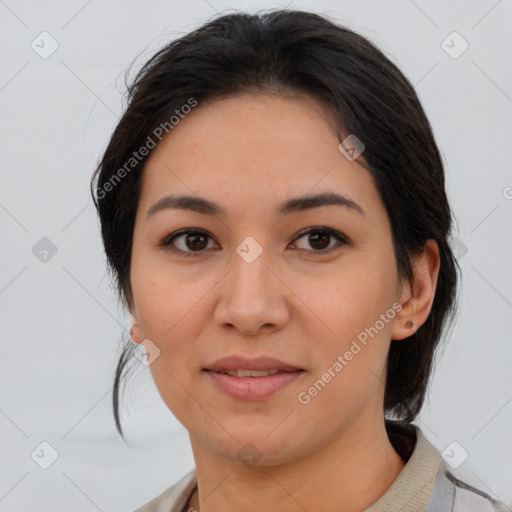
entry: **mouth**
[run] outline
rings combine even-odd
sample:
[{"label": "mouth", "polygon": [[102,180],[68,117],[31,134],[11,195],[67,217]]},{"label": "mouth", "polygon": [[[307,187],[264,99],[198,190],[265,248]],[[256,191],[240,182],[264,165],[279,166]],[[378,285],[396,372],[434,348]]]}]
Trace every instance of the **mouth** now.
[{"label": "mouth", "polygon": [[290,385],[306,373],[305,369],[287,370],[272,369],[264,370],[238,369],[234,370],[213,370],[203,369],[203,372],[209,377],[209,381],[219,390],[229,397],[245,401],[260,401],[268,398]]},{"label": "mouth", "polygon": [[229,375],[235,377],[247,377],[258,378],[265,377],[276,374],[280,372],[287,373],[298,371],[301,372],[306,370],[301,369],[293,370],[281,370],[277,369],[259,370],[244,369],[228,370],[222,370],[218,371],[210,370],[206,369],[206,371],[213,371],[217,373]]},{"label": "mouth", "polygon": [[246,401],[263,400],[282,390],[297,380],[304,377],[306,370],[269,355],[261,355],[257,357],[250,357],[240,354],[231,354],[209,364],[201,370],[209,377],[208,383],[212,383],[216,389],[233,398]]},{"label": "mouth", "polygon": [[[238,372],[232,376],[242,376],[265,377],[268,373],[273,374],[282,371],[294,371],[303,370],[298,366],[292,365],[274,357],[263,355],[254,358],[236,354],[231,354],[206,365],[203,370],[226,373],[233,372]],[[238,373],[243,371],[250,372],[242,375]],[[258,372],[269,372],[261,374]]]}]

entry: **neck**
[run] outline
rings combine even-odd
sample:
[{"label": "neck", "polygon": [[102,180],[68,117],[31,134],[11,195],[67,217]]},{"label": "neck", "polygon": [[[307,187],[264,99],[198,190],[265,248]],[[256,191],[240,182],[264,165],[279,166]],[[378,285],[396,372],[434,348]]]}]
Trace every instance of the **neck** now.
[{"label": "neck", "polygon": [[194,509],[199,512],[208,512],[244,510],[244,512],[260,512],[263,506],[267,512],[295,512],[305,510],[321,510],[325,512],[357,512],[367,508],[384,494],[398,476],[405,464],[390,442],[385,427],[383,417],[378,423],[370,424],[357,420],[343,434],[328,445],[306,456],[281,465],[247,467],[240,463],[220,456],[202,445],[191,434],[191,440],[196,466],[198,486],[186,510]]}]

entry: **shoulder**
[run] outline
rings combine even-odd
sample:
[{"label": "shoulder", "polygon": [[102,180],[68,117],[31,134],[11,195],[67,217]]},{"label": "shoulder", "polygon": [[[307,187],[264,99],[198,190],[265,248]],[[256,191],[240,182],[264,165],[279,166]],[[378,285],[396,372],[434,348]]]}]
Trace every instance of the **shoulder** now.
[{"label": "shoulder", "polygon": [[454,507],[454,512],[459,510],[463,511],[472,510],[486,512],[512,512],[512,509],[500,502],[494,499],[486,493],[469,485],[453,476],[452,474],[448,472],[448,477],[452,482],[455,488]]},{"label": "shoulder", "polygon": [[368,511],[376,512],[386,510],[415,510],[425,512],[512,512],[512,509],[483,492],[456,478],[451,472],[451,468],[443,458],[437,448],[427,439],[419,426],[408,422],[386,419],[386,428],[389,438],[395,449],[406,463],[402,471],[390,488]]},{"label": "shoulder", "polygon": [[454,512],[512,512],[512,509],[503,503],[494,499],[488,494],[464,482],[457,478],[450,472],[446,463],[442,461],[433,489],[427,512],[447,511]]},{"label": "shoulder", "polygon": [[196,470],[194,468],[177,482],[149,502],[133,511],[134,512],[182,512],[183,508],[185,507],[197,484]]},{"label": "shoulder", "polygon": [[[437,449],[425,436],[420,428],[413,424],[394,423],[389,425],[390,432],[395,436],[395,445],[399,447],[396,436],[398,431],[404,439],[403,443],[412,454],[406,467],[409,471],[407,482],[409,487],[413,481],[422,485],[421,490],[425,489],[426,498],[428,502],[426,506],[425,512],[512,512],[512,508],[493,498],[488,494],[455,477]],[[409,444],[405,443],[409,439]]]}]

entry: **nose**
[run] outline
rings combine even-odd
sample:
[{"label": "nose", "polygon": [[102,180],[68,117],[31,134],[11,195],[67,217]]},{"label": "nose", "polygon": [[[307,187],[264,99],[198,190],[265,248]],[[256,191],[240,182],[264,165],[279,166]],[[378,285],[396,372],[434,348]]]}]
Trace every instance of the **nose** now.
[{"label": "nose", "polygon": [[263,330],[278,329],[283,327],[289,319],[288,296],[292,293],[284,284],[278,270],[272,268],[272,264],[267,257],[267,253],[264,251],[253,260],[245,257],[243,252],[235,252],[232,258],[232,267],[224,279],[214,317],[217,325],[226,328],[236,329],[242,334],[250,336],[257,335]]}]

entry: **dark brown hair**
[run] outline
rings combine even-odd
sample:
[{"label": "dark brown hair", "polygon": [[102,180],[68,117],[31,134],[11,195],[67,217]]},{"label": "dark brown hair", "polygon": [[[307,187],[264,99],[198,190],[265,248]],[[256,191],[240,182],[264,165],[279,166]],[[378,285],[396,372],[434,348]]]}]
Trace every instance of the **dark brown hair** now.
[{"label": "dark brown hair", "polygon": [[[141,179],[146,158],[138,153],[159,126],[169,126],[169,119],[192,98],[199,103],[243,92],[252,91],[269,94],[286,93],[305,95],[330,103],[343,130],[340,139],[351,133],[365,144],[363,166],[369,170],[383,199],[391,222],[398,273],[408,280],[412,279],[411,256],[422,249],[427,239],[435,239],[440,249],[440,269],[435,296],[430,314],[425,323],[405,341],[393,340],[389,351],[384,406],[386,412],[407,421],[413,421],[423,405],[433,364],[433,357],[448,319],[454,319],[459,268],[449,244],[449,237],[454,219],[446,197],[443,164],[428,120],[412,85],[391,60],[368,39],[318,14],[293,10],[272,10],[255,14],[237,13],[217,17],[190,33],[166,45],[144,64],[127,88],[127,106],[92,177],[91,193],[100,218],[102,236],[109,267],[123,306],[130,308],[133,299],[130,281],[130,267],[133,230],[141,189]],[[123,436],[119,415],[119,393],[120,383],[137,346],[131,339],[126,339],[116,370],[113,397],[114,415],[118,431]]]}]

